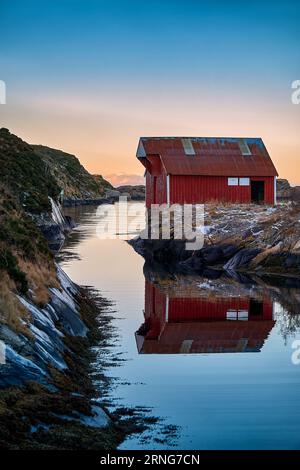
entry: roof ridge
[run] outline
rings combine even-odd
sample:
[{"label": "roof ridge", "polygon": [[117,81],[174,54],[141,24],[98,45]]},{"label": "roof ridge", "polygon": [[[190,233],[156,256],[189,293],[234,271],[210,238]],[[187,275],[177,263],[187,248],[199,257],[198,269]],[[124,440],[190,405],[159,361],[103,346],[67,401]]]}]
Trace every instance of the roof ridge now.
[{"label": "roof ridge", "polygon": [[205,136],[143,136],[139,138],[142,140],[148,139],[146,140],[166,139],[164,140],[171,139],[198,139],[219,140],[262,140],[262,138],[260,137],[247,137],[243,136],[235,137],[219,137],[209,136],[211,137]]}]

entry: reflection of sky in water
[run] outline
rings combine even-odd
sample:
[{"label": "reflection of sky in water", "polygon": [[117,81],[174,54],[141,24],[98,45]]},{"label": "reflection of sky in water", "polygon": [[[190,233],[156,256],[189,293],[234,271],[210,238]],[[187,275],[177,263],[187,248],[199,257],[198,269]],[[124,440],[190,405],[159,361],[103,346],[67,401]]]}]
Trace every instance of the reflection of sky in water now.
[{"label": "reflection of sky in water", "polygon": [[[82,214],[82,225],[74,231],[65,250],[80,255],[80,260],[71,258],[62,265],[75,282],[95,286],[102,294],[116,303],[116,314],[113,322],[120,334],[120,344],[117,349],[125,354],[128,360],[120,367],[111,371],[111,376],[120,376],[120,382],[115,391],[118,405],[153,406],[153,415],[165,417],[166,424],[181,426],[180,434],[175,447],[182,449],[250,448],[300,448],[300,367],[291,363],[291,344],[296,337],[300,338],[298,329],[285,340],[280,332],[283,328],[281,308],[277,303],[275,307],[276,322],[260,352],[215,354],[138,354],[135,338],[135,333],[144,321],[144,296],[145,280],[143,274],[143,259],[123,240],[99,240],[95,233],[94,208],[85,208]],[[147,444],[141,442],[138,436],[134,436],[122,444],[122,448],[165,448],[165,444],[160,444],[152,440]]]}]

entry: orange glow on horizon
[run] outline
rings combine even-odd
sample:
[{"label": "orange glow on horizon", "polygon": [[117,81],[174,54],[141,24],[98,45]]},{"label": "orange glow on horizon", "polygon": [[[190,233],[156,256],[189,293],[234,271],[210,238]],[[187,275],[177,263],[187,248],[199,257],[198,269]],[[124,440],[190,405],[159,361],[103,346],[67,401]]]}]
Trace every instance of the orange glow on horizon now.
[{"label": "orange glow on horizon", "polygon": [[120,97],[109,97],[105,100],[98,97],[78,97],[74,102],[74,97],[65,95],[59,102],[49,99],[41,98],[29,103],[24,102],[16,107],[6,105],[4,126],[28,142],[41,144],[60,149],[76,155],[89,172],[95,174],[132,176],[132,181],[140,181],[143,175],[143,167],[135,157],[139,136],[225,136],[262,137],[281,178],[287,178],[291,184],[300,184],[300,166],[298,157],[300,153],[300,143],[297,137],[300,107],[293,105],[287,97],[286,103],[278,105],[269,98],[258,97],[250,99],[239,96],[200,96],[196,99],[186,94],[175,99],[172,93],[165,96],[146,95],[142,98],[131,94],[121,101]]}]

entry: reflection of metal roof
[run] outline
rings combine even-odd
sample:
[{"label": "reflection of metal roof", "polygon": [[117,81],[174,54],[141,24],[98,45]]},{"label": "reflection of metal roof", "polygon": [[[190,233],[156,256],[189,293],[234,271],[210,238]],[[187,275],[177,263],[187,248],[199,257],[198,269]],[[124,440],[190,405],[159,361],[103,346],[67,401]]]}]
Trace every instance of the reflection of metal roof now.
[{"label": "reflection of metal roof", "polygon": [[247,176],[276,176],[277,172],[261,138],[221,138],[187,137],[143,137],[140,139],[137,156],[143,164],[147,168],[149,164],[149,157],[159,155],[167,174],[182,175]]},{"label": "reflection of metal roof", "polygon": [[263,345],[275,323],[272,319],[268,321],[234,321],[211,322],[205,323],[201,322],[197,323],[193,322],[189,323],[176,323],[166,324],[160,335],[155,339],[148,339],[136,333],[137,346],[140,353],[148,354],[152,354],[204,353],[249,352],[258,352],[262,349]]}]

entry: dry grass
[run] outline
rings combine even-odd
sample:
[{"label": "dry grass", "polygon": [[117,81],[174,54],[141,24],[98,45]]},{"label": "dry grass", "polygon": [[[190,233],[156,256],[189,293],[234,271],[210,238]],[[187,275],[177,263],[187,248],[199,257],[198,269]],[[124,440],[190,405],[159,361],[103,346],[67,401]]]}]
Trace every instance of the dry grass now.
[{"label": "dry grass", "polygon": [[26,275],[29,287],[32,291],[32,299],[35,303],[37,305],[41,307],[45,305],[49,302],[50,298],[49,289],[51,287],[60,289],[60,285],[56,273],[55,266],[51,263],[42,265],[25,260],[19,257],[18,262],[20,268]]},{"label": "dry grass", "polygon": [[0,287],[0,321],[10,327],[14,331],[18,333],[24,333],[27,337],[31,337],[31,335],[25,323],[30,320],[30,315],[26,309],[21,303],[15,294],[16,288],[15,284],[9,277],[5,272],[1,272]]}]

